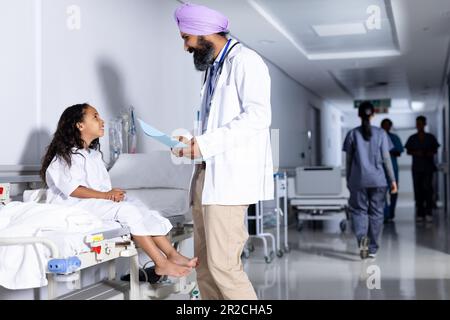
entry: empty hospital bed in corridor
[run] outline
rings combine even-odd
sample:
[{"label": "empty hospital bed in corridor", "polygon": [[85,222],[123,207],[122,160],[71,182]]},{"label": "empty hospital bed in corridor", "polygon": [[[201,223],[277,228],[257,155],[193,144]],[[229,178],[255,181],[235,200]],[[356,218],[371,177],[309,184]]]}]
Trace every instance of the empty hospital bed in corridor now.
[{"label": "empty hospital bed in corridor", "polygon": [[302,231],[305,221],[309,221],[339,219],[340,223],[339,225],[342,232],[346,230],[349,219],[348,206],[349,192],[346,185],[345,177],[342,177],[341,168],[337,167],[298,167],[296,170],[296,176],[288,178],[288,193],[289,203],[292,209],[295,210],[297,217],[297,230]]}]

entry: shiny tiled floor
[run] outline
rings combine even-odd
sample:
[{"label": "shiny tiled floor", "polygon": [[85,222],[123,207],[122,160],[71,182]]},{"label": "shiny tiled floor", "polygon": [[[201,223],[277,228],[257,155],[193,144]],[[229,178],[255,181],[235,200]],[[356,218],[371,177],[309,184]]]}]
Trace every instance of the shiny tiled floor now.
[{"label": "shiny tiled floor", "polygon": [[341,235],[337,222],[328,222],[313,229],[311,223],[300,232],[293,227],[289,229],[289,240],[291,251],[280,258],[276,258],[269,264],[264,263],[262,246],[255,240],[256,249],[245,262],[245,267],[260,299],[430,299],[450,299],[450,247],[449,224],[446,220],[442,211],[435,212],[433,223],[415,224],[411,207],[402,207],[398,209],[396,223],[385,225],[382,235],[381,246],[376,260],[372,261],[360,259],[356,242],[350,230]]}]

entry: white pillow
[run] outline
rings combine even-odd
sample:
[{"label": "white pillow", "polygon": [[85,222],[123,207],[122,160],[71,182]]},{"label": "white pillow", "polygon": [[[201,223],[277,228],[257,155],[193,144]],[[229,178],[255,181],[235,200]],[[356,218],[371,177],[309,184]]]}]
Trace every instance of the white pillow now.
[{"label": "white pillow", "polygon": [[46,201],[47,189],[39,189],[35,190],[25,190],[23,194],[23,202],[30,202],[45,203]]},{"label": "white pillow", "polygon": [[191,177],[193,169],[193,165],[183,164],[174,164],[172,160],[170,151],[153,151],[146,154],[121,154],[109,172],[113,187],[128,189],[155,188],[172,188],[189,190]]}]

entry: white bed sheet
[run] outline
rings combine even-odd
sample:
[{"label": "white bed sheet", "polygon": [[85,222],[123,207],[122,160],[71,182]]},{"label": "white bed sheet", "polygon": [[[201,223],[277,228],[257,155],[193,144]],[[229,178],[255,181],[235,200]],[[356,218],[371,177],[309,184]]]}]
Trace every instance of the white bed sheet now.
[{"label": "white bed sheet", "polygon": [[41,232],[41,236],[46,238],[50,240],[55,243],[59,250],[59,258],[64,257],[64,258],[73,256],[78,255],[82,253],[91,251],[89,245],[85,243],[85,238],[89,235],[98,234],[106,231],[120,229],[121,227],[120,223],[113,221],[103,221],[103,225],[99,228],[88,232],[69,232],[53,231],[45,231]]},{"label": "white bed sheet", "polygon": [[167,218],[175,216],[185,215],[187,220],[190,220],[189,191],[182,189],[175,189],[153,188],[147,188],[143,189],[131,189],[125,190],[130,197],[136,198],[143,202],[149,209],[159,211],[161,215]]},{"label": "white bed sheet", "polygon": [[[48,204],[13,202],[2,209],[0,217],[0,237],[7,239],[18,237],[42,237],[42,233],[52,231],[63,233],[86,233],[99,228],[103,225],[101,220],[85,211],[80,209]],[[12,245],[0,246],[0,285],[10,289],[23,289],[44,286],[48,283],[45,274],[47,261],[50,254],[50,250],[42,244],[34,245]]]},{"label": "white bed sheet", "polygon": [[[179,216],[185,216],[185,220],[190,220],[189,194],[186,190],[176,189],[152,188],[147,189],[141,189],[127,190],[127,195],[138,199],[144,203],[149,209],[158,211],[165,217],[169,219]],[[86,233],[63,233],[56,231],[45,231],[42,235],[53,241],[58,247],[60,251],[60,256],[67,257],[76,255],[91,250],[84,242],[85,235],[97,233],[93,231]],[[104,225],[97,232],[116,229],[121,227],[120,223],[113,221],[103,221]]]},{"label": "white bed sheet", "polygon": [[[189,198],[189,192],[183,189],[155,188],[145,188],[141,189],[127,190],[127,194],[132,197],[139,199],[152,210],[158,210],[164,217],[169,218],[184,216],[185,220],[189,221],[193,218],[190,213]],[[39,236],[47,238],[53,241],[57,246],[59,250],[59,257],[67,257],[77,255],[83,252],[87,252],[91,249],[85,244],[84,239],[87,234],[92,234],[98,231],[116,229],[121,227],[119,223],[114,221],[101,221],[101,226],[97,224],[95,228],[91,228],[85,232],[81,230],[63,230],[53,227],[54,223],[51,223],[52,228],[39,228]],[[29,250],[27,256],[38,256],[30,260],[27,258],[15,273],[30,273],[30,270],[34,270],[33,275],[27,276],[22,279],[17,279],[17,276],[10,275],[15,279],[3,279],[0,284],[11,289],[21,289],[44,286],[48,284],[45,278],[45,265],[50,255],[50,251],[41,245],[37,245],[37,251],[30,246],[13,246],[16,248],[23,248],[24,251],[20,255],[25,257],[25,250]],[[12,247],[0,247],[0,253],[6,254],[16,250]],[[36,236],[36,230],[33,229],[16,236]],[[0,230],[8,224],[8,220],[3,219],[0,223]],[[11,273],[11,265],[3,270],[6,273]],[[23,203],[23,206],[33,206],[33,203]],[[37,226],[41,223],[37,221],[33,224]],[[47,213],[37,212],[38,215]],[[30,255],[30,250],[35,253]],[[14,254],[19,256],[19,251]]]},{"label": "white bed sheet", "polygon": [[[164,217],[169,218],[180,216],[184,216],[186,220],[190,220],[189,193],[187,190],[179,189],[157,188],[144,188],[142,189],[127,190],[127,195],[138,199],[144,203],[149,209],[159,211]],[[104,231],[117,229],[121,227],[120,223],[113,221],[102,221],[103,225],[98,230],[85,233],[71,232],[62,232],[53,230],[45,231],[41,231],[41,236],[52,240],[58,246],[60,257],[67,257],[77,255],[83,252],[87,252],[91,249],[84,241],[86,235]]]}]

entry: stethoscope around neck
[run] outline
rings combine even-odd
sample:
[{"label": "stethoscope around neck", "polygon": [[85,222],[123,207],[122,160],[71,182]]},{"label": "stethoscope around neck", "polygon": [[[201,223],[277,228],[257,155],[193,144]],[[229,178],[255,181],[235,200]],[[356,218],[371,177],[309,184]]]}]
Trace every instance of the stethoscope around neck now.
[{"label": "stethoscope around neck", "polygon": [[[211,98],[209,102],[209,105],[211,105],[212,99],[215,93],[215,90],[219,79],[223,69],[223,67],[225,60],[229,54],[236,45],[240,44],[240,42],[237,42],[232,45],[228,50],[228,48],[231,42],[231,38],[227,43],[225,47],[225,50],[220,60],[219,59],[219,64],[217,72],[216,72],[214,84],[213,83],[211,94]],[[205,84],[208,78],[208,73],[210,72],[210,68],[208,68],[206,73],[205,76],[204,82]],[[205,90],[209,90],[208,86]]]}]

